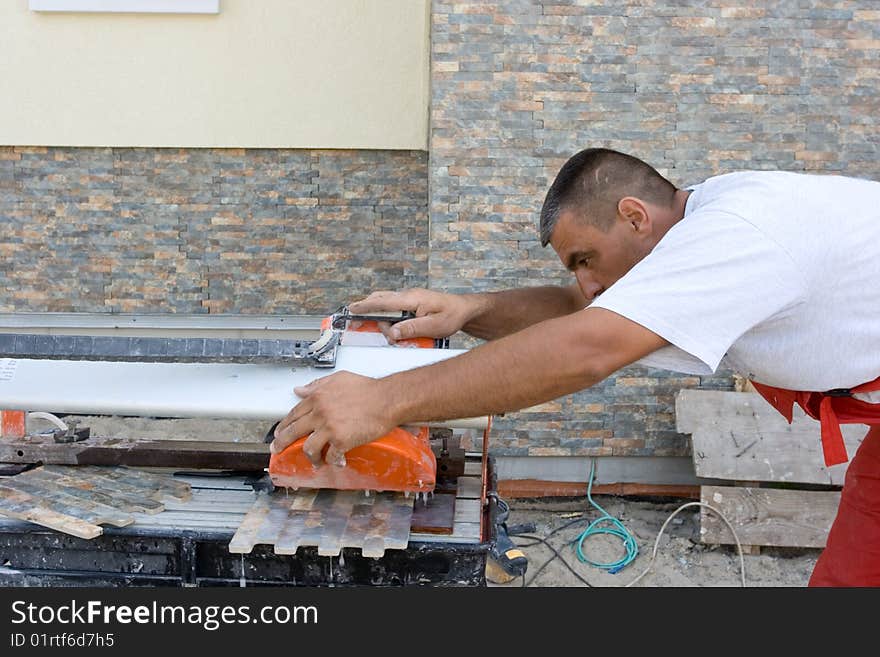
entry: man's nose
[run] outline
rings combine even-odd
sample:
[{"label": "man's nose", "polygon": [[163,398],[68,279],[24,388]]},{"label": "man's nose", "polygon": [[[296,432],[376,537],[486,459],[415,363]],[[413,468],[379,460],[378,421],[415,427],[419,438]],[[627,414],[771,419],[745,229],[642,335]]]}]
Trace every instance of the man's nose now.
[{"label": "man's nose", "polygon": [[590,273],[584,270],[578,270],[576,273],[576,278],[581,291],[588,301],[592,301],[603,289],[602,285],[594,279]]}]

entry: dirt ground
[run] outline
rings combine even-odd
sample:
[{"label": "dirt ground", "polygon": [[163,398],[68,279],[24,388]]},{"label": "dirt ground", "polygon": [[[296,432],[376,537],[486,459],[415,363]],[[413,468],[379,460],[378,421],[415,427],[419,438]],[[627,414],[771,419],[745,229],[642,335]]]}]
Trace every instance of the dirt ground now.
[{"label": "dirt ground", "polygon": [[[638,558],[615,574],[578,560],[574,542],[590,522],[601,515],[586,501],[567,498],[511,500],[508,526],[529,523],[537,525],[535,535],[543,537],[569,523],[573,523],[548,537],[549,543],[562,555],[555,558],[548,546],[523,537],[514,538],[529,559],[525,580],[525,586],[556,587],[587,587],[567,568],[562,559],[592,587],[625,587],[648,567],[657,535],[666,519],[686,500],[650,501],[608,496],[594,496],[594,500],[612,516],[618,519],[635,538],[638,548]],[[639,580],[634,586],[659,587],[741,587],[740,562],[735,546],[705,545],[699,542],[699,507],[691,507],[679,512],[667,526],[658,546],[657,555],[649,573]],[[819,549],[761,548],[759,555],[744,555],[746,582],[747,587],[805,587],[813,567],[820,553]],[[587,558],[598,563],[613,563],[625,555],[624,543],[617,537],[601,534],[585,539],[583,550]],[[499,586],[519,587],[523,585],[522,578]]]}]

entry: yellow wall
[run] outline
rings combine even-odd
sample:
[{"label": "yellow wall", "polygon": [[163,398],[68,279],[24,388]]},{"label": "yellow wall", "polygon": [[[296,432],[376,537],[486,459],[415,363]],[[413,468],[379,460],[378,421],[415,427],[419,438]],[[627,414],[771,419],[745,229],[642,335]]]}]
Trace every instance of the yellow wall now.
[{"label": "yellow wall", "polygon": [[27,0],[1,0],[0,5],[0,145],[249,147],[427,149],[429,0],[221,0],[218,15],[43,13],[29,11]]}]

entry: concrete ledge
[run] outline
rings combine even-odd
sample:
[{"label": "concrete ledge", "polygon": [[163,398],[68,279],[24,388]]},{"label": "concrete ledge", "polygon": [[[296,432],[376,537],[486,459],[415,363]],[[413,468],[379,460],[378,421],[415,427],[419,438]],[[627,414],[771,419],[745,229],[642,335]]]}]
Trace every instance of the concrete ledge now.
[{"label": "concrete ledge", "polygon": [[[707,481],[696,477],[691,457],[596,457],[596,484],[630,483],[672,485],[698,485]],[[554,457],[527,456],[523,457],[495,457],[499,481],[535,479],[550,482],[587,482],[590,473],[591,457]]]}]

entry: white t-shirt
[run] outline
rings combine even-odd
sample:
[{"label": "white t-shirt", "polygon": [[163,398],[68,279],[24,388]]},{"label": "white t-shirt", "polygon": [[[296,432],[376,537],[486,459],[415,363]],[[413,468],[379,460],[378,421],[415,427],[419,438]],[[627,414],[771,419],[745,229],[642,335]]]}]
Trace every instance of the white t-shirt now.
[{"label": "white t-shirt", "polygon": [[684,216],[634,268],[592,302],[591,307],[604,307],[649,329],[672,343],[641,360],[641,364],[689,373],[709,374],[722,365],[762,383],[787,389],[820,391],[851,387],[880,377],[880,183],[852,178],[776,172],[740,172],[711,178],[691,189]]}]

